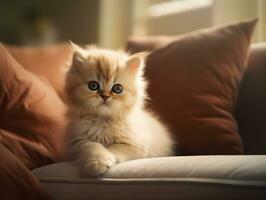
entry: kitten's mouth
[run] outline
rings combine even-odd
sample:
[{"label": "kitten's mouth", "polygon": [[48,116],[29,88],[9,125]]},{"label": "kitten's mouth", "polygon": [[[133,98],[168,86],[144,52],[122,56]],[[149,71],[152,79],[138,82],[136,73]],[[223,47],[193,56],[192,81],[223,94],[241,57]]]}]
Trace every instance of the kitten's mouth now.
[{"label": "kitten's mouth", "polygon": [[106,101],[102,101],[100,105],[101,106],[108,106],[109,108],[110,104],[110,103]]}]

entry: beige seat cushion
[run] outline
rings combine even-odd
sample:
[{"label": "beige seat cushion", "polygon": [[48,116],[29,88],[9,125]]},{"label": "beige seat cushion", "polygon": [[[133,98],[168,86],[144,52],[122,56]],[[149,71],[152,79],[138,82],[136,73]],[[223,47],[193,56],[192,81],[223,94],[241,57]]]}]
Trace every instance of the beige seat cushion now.
[{"label": "beige seat cushion", "polygon": [[79,172],[76,166],[68,162],[54,164],[34,170],[33,172],[39,179],[49,193],[56,199],[89,199],[90,196],[94,199],[189,199],[266,199],[266,156],[196,156],[176,157],[154,158],[129,161],[114,166],[102,177],[95,179],[84,178]]}]

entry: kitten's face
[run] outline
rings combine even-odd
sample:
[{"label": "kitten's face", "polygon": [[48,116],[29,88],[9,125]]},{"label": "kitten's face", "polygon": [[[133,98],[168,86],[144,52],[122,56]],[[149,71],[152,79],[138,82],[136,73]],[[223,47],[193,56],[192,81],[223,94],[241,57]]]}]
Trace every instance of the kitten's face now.
[{"label": "kitten's face", "polygon": [[68,73],[66,81],[66,89],[68,98],[73,106],[89,114],[96,114],[105,116],[118,115],[131,109],[138,99],[139,91],[143,89],[144,85],[138,84],[139,68],[141,64],[141,59],[138,57],[130,57],[124,53],[98,49],[94,48],[74,53],[73,62],[71,69]]}]

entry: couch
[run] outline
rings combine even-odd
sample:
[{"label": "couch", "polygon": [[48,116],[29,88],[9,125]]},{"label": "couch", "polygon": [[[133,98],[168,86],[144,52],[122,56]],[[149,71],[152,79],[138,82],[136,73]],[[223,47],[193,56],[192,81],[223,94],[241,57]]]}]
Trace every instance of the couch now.
[{"label": "couch", "polygon": [[266,139],[265,135],[266,121],[266,43],[253,44],[249,52],[249,46],[256,19],[219,28],[206,30],[175,37],[153,37],[143,40],[130,40],[127,48],[133,52],[145,50],[153,51],[147,61],[146,75],[151,83],[150,92],[152,101],[148,105],[155,109],[178,137],[177,156],[171,157],[139,159],[117,164],[111,167],[107,173],[97,178],[90,178],[83,176],[75,165],[64,158],[65,119],[64,115],[66,108],[63,102],[64,96],[64,77],[72,58],[73,50],[67,45],[58,45],[43,48],[27,47],[19,48],[0,44],[0,182],[0,199],[135,199],[266,199]]},{"label": "couch", "polygon": [[260,43],[252,46],[248,69],[245,74],[242,81],[235,115],[238,121],[240,131],[247,155],[215,155],[183,156],[159,158],[152,158],[129,161],[124,163],[116,164],[102,177],[90,179],[81,176],[76,166],[68,162],[62,162],[49,165],[33,170],[33,174],[37,177],[47,192],[55,199],[266,199],[266,155],[265,157],[266,149],[265,123],[266,115],[266,75],[266,43]]}]

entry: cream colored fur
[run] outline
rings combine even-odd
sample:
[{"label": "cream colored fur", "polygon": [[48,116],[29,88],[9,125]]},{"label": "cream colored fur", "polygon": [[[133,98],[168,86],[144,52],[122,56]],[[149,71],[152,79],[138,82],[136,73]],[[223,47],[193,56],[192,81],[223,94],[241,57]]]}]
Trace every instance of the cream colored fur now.
[{"label": "cream colored fur", "polygon": [[[144,105],[146,94],[146,82],[143,78],[144,57],[143,53],[131,55],[121,52],[100,49],[91,46],[87,48],[83,49],[73,44],[75,51],[71,68],[67,74],[66,83],[66,87],[67,101],[69,108],[67,115],[69,122],[69,137],[67,143],[68,155],[70,159],[75,161],[86,175],[91,176],[98,176],[105,173],[113,164],[134,159],[150,157],[167,156],[173,155],[173,142],[167,129],[155,116],[145,110]],[[98,92],[92,91],[88,88],[88,81],[98,81],[101,86],[101,91],[110,96],[105,102]],[[123,85],[123,90],[122,94],[115,94],[110,91],[112,86],[116,83]]]}]

